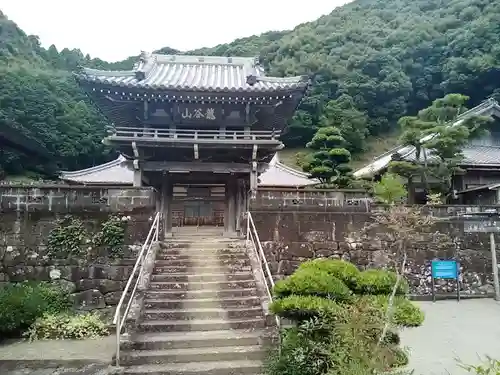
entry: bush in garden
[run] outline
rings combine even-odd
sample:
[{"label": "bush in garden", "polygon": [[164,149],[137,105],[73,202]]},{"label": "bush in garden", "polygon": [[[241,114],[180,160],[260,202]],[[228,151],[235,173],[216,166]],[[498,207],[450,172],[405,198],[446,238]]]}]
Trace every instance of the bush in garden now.
[{"label": "bush in garden", "polygon": [[4,336],[17,335],[27,328],[39,317],[46,313],[59,313],[67,310],[71,308],[72,304],[69,294],[62,289],[49,283],[22,282],[22,283],[9,284],[0,290],[0,335]]},{"label": "bush in garden", "polygon": [[273,290],[274,295],[278,298],[285,297],[291,295],[310,295],[319,296],[338,301],[346,301],[350,300],[352,293],[348,287],[339,279],[326,272],[314,269],[300,269],[290,276],[277,282]]},{"label": "bush in garden", "polygon": [[343,311],[343,307],[342,307],[332,300],[315,296],[307,296],[292,295],[274,300],[270,307],[270,311],[275,314],[286,318],[299,321],[302,320],[306,320],[324,313],[333,314],[338,314]]},{"label": "bush in garden", "polygon": [[320,258],[304,262],[299,266],[298,270],[313,270],[325,272],[339,279],[344,282],[347,286],[352,287],[354,284],[358,275],[360,272],[357,267],[353,264],[349,262],[342,260]]},{"label": "bush in garden", "polygon": [[287,329],[282,336],[281,354],[273,353],[269,359],[266,367],[268,375],[317,375],[321,374],[336,375],[348,375],[371,374],[381,372],[402,362],[400,358],[395,356],[400,354],[396,345],[377,345],[377,333],[381,332],[382,320],[382,314],[366,314],[365,307],[344,306],[344,313],[339,319],[330,315],[321,315],[298,323],[295,327]]},{"label": "bush in garden", "polygon": [[[395,296],[393,303],[393,309],[392,323],[397,326],[406,327],[415,327],[419,326],[423,323],[425,316],[422,310],[412,302],[403,296]],[[390,297],[386,295],[374,295],[372,296],[363,296],[358,300],[368,303],[381,311],[386,311]]]},{"label": "bush in garden", "polygon": [[[391,294],[397,278],[396,272],[378,269],[369,269],[359,273],[356,277],[354,292],[358,294],[383,295],[387,295]],[[405,279],[401,279],[397,289],[396,294],[401,295],[407,294],[409,289],[408,283]]]},{"label": "bush in garden", "polygon": [[275,298],[269,309],[275,314],[296,321],[295,327],[282,331],[281,354],[271,356],[267,368],[268,375],[347,375],[372,374],[408,364],[408,355],[399,347],[400,341],[396,326],[416,326],[422,324],[424,317],[423,312],[405,297],[409,287],[405,279],[401,280],[394,300],[391,327],[380,344],[379,342],[386,322],[386,314],[389,298],[396,281],[396,273],[383,270],[368,270],[360,272],[353,264],[344,261],[327,259],[319,259],[304,263],[290,276],[276,283],[273,293]]},{"label": "bush in garden", "polygon": [[95,313],[79,314],[62,313],[58,314],[46,314],[36,320],[24,335],[30,340],[63,339],[77,339],[96,338],[102,336],[108,335],[109,331],[105,322],[101,319],[99,315]]}]

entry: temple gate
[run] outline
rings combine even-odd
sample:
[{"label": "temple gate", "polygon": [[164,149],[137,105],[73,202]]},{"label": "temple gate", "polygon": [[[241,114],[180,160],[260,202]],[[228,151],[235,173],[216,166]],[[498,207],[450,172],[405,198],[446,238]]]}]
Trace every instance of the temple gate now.
[{"label": "temple gate", "polygon": [[241,214],[247,210],[249,198],[257,187],[258,176],[265,168],[277,151],[283,147],[280,136],[307,89],[310,80],[304,76],[282,78],[266,76],[255,58],[164,55],[142,53],[134,68],[129,71],[106,71],[83,68],[76,74],[77,81],[112,124],[103,143],[116,147],[134,168],[134,186],[151,185],[159,191],[158,207],[163,213],[165,235],[171,235],[175,227],[190,225],[222,226],[226,236],[235,236]]}]

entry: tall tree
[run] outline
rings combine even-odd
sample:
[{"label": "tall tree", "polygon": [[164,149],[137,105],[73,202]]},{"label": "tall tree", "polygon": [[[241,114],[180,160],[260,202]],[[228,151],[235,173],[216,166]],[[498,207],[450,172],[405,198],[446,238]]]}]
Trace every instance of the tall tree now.
[{"label": "tall tree", "polygon": [[347,148],[354,153],[358,153],[364,151],[365,147],[365,139],[368,133],[368,118],[366,114],[356,108],[353,98],[346,94],[344,94],[337,99],[328,102],[320,119],[320,127],[335,127],[339,129],[343,138],[345,139]]},{"label": "tall tree", "polygon": [[352,177],[351,174],[352,169],[348,165],[351,159],[350,152],[345,148],[346,142],[342,136],[340,130],[334,127],[326,127],[319,129],[311,141],[306,146],[313,151],[309,161],[304,164],[303,169],[311,175],[311,178],[317,178],[322,184],[333,184],[339,188],[347,187]]}]

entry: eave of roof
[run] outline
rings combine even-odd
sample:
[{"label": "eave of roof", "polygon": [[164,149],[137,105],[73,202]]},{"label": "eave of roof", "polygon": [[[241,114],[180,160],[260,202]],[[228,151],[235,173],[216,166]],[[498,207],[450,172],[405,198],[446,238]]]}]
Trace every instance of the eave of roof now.
[{"label": "eave of roof", "polygon": [[[377,173],[387,168],[392,159],[393,154],[398,153],[402,159],[405,159],[412,154],[416,149],[412,146],[397,146],[374,159],[371,163],[361,168],[354,172],[354,176],[360,178],[369,176]],[[473,116],[490,115],[500,117],[500,106],[494,99],[490,98],[477,106],[465,112],[456,119],[450,126],[456,126],[463,122],[464,120]],[[431,134],[423,138],[419,141],[424,142],[430,140],[436,135]]]},{"label": "eave of roof", "polygon": [[[124,185],[131,185],[133,182],[133,170],[130,165],[121,154],[117,159],[101,165],[77,171],[69,172],[61,172],[60,179],[82,184],[104,184],[111,185],[115,184]],[[320,182],[309,178],[307,174],[282,164],[276,154],[271,161],[266,171],[259,176],[259,186],[274,187],[301,187],[314,185]]]},{"label": "eave of roof", "polygon": [[462,191],[457,192],[457,194],[463,194],[467,193],[480,191],[487,190],[496,190],[500,189],[500,183],[497,183],[493,184],[485,185],[473,188],[461,190]]},{"label": "eave of roof", "polygon": [[132,71],[111,71],[83,68],[76,74],[78,80],[88,82],[108,85],[116,87],[176,91],[221,92],[230,92],[269,93],[281,91],[288,91],[307,88],[309,84],[309,77],[305,76],[285,77],[267,77],[255,58],[211,56],[190,56],[149,54],[143,53]]},{"label": "eave of roof", "polygon": [[126,158],[121,155],[116,159],[111,161],[97,166],[76,171],[64,171],[60,173],[60,179],[82,184],[106,184],[111,185],[115,184],[124,185],[132,185],[133,181],[133,170],[127,162]]}]

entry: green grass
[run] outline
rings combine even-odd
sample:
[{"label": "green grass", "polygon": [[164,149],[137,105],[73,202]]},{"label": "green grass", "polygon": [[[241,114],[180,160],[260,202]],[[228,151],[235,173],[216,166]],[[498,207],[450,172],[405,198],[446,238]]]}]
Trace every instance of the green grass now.
[{"label": "green grass", "polygon": [[[351,163],[351,167],[356,170],[371,162],[373,159],[382,154],[397,146],[400,134],[397,131],[392,133],[377,137],[372,137],[367,140],[367,147],[365,152],[357,155],[353,155],[353,159]],[[299,153],[305,156],[312,152],[306,148],[286,148],[283,150],[279,151],[279,158],[281,162],[290,167],[300,170],[303,170],[298,163],[299,161],[296,155]]]}]

